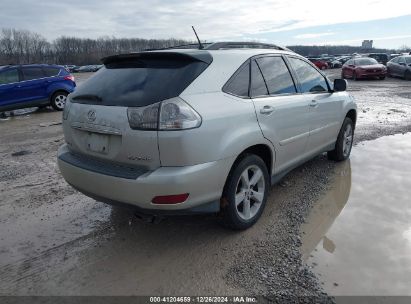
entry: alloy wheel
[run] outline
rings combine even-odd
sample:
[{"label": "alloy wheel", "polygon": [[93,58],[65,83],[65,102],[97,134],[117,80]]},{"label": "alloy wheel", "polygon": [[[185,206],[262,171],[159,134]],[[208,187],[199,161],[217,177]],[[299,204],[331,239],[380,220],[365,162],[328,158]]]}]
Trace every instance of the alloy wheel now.
[{"label": "alloy wheel", "polygon": [[237,183],[235,198],[235,203],[237,214],[244,220],[249,220],[253,218],[258,212],[263,202],[265,193],[265,184],[264,175],[262,171],[258,166],[253,165],[246,168],[242,173]]}]

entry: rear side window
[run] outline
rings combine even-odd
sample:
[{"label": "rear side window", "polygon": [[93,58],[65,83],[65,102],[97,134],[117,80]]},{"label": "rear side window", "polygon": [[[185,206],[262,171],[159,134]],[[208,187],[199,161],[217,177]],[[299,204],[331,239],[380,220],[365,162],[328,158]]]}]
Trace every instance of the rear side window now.
[{"label": "rear side window", "polygon": [[268,95],[268,90],[266,84],[262,75],[260,69],[255,61],[253,59],[251,67],[251,80],[250,95],[253,97],[261,96],[265,96]]},{"label": "rear side window", "polygon": [[323,75],[322,75],[314,68],[309,64],[302,60],[297,58],[289,57],[289,61],[297,76],[301,85],[301,89],[303,93],[309,93],[324,92],[328,91],[327,83]]},{"label": "rear side window", "polygon": [[60,70],[59,68],[47,67],[43,68],[43,69],[46,77],[50,77],[57,76],[59,74]]},{"label": "rear side window", "polygon": [[1,72],[0,73],[0,84],[7,84],[12,83],[19,82],[19,78],[17,69],[11,69]]},{"label": "rear side window", "polygon": [[250,72],[250,64],[248,63],[243,66],[242,66],[238,72],[236,72],[223,88],[223,91],[227,93],[242,97],[248,97],[249,95]]},{"label": "rear side window", "polygon": [[31,80],[35,79],[44,78],[43,70],[41,68],[29,67],[24,67],[23,69],[22,67],[23,79],[26,80]]},{"label": "rear side window", "polygon": [[107,64],[82,85],[77,88],[71,99],[73,102],[89,104],[97,104],[109,106],[125,106],[136,107],[145,106],[180,95],[187,86],[207,68],[208,64],[201,61],[197,61],[190,58],[181,58],[177,59],[156,57],[157,58],[141,58]]},{"label": "rear side window", "polygon": [[296,93],[295,85],[288,69],[282,57],[265,57],[257,59],[258,64],[262,73],[268,88],[270,95]]}]

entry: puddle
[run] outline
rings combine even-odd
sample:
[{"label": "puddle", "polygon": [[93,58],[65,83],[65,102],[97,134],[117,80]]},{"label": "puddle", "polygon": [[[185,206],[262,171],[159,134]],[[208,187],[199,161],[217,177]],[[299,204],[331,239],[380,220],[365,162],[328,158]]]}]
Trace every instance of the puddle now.
[{"label": "puddle", "polygon": [[307,264],[313,266],[313,271],[317,274],[325,289],[331,295],[369,295],[374,296],[411,295],[411,156],[411,133],[384,137],[360,144],[353,149],[350,161],[338,165],[334,182],[331,188],[315,206],[302,229],[302,254]]}]

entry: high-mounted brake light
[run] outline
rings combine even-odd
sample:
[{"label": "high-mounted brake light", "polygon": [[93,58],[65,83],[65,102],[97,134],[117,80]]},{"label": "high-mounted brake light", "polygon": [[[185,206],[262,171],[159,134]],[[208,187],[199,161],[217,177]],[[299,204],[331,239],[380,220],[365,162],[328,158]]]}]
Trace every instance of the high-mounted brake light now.
[{"label": "high-mounted brake light", "polygon": [[183,193],[185,194],[171,195],[161,196],[157,196],[152,199],[152,203],[155,204],[176,204],[181,203],[187,200],[189,193]]}]

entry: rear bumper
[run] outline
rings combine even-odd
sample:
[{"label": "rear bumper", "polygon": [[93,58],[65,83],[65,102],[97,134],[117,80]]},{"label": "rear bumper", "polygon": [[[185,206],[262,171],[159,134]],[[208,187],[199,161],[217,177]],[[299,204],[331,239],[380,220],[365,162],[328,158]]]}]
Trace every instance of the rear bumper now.
[{"label": "rear bumper", "polygon": [[[73,164],[66,161],[63,155],[69,152],[67,145],[63,145],[58,152],[58,165],[62,175],[68,183],[81,192],[99,201],[114,204],[124,204],[139,208],[143,213],[156,214],[206,212],[219,212],[219,202],[228,173],[235,159],[231,158],[197,165],[180,167],[160,167],[153,171],[148,171],[143,173],[135,179],[125,178],[112,175],[108,172],[104,174],[86,169],[87,167]],[[189,193],[188,199],[182,203],[170,205],[162,205],[154,204],[150,201],[156,196],[180,194]]]}]

